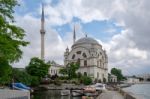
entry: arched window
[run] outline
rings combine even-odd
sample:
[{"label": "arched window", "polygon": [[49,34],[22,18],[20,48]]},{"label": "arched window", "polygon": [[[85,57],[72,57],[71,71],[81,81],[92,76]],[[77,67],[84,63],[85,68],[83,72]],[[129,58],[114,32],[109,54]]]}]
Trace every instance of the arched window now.
[{"label": "arched window", "polygon": [[102,62],[101,59],[99,65],[100,63],[100,67],[102,67]]},{"label": "arched window", "polygon": [[102,55],[101,51],[100,54],[101,55]]},{"label": "arched window", "polygon": [[84,66],[87,66],[87,60],[84,60]]},{"label": "arched window", "polygon": [[84,53],[81,55],[85,58],[87,58],[87,55]]},{"label": "arched window", "polygon": [[75,53],[80,54],[81,54],[81,51],[78,51]]},{"label": "arched window", "polygon": [[97,78],[99,78],[99,72],[97,72]]},{"label": "arched window", "polygon": [[73,54],[72,59],[75,59],[75,54]]},{"label": "arched window", "polygon": [[80,59],[78,57],[77,63],[80,65]]},{"label": "arched window", "polygon": [[84,76],[87,76],[87,72],[84,72]]}]

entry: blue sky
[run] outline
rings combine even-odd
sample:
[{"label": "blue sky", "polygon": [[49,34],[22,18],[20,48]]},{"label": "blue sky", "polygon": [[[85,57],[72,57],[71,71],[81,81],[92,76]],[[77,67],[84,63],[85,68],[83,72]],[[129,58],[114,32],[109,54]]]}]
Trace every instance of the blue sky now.
[{"label": "blue sky", "polygon": [[109,69],[116,67],[122,69],[124,74],[130,74],[129,72],[136,74],[149,73],[150,67],[150,61],[149,63],[150,55],[149,53],[150,49],[146,42],[150,42],[149,28],[150,22],[149,18],[150,16],[148,12],[150,2],[146,0],[135,0],[131,1],[129,0],[125,1],[119,0],[93,0],[91,3],[91,0],[19,0],[19,3],[22,5],[15,8],[15,13],[14,13],[17,24],[23,28],[26,32],[26,36],[25,39],[29,41],[30,45],[25,48],[21,48],[24,52],[23,58],[13,66],[18,67],[25,67],[28,63],[31,57],[40,56],[40,34],[39,32],[40,28],[41,6],[42,2],[44,4],[45,12],[45,20],[46,28],[45,26],[46,34],[45,38],[46,42],[46,60],[55,60],[58,64],[63,64],[63,54],[67,46],[71,47],[72,43],[72,35],[74,24],[76,27],[76,34],[78,39],[82,37],[86,34],[90,37],[94,38],[99,41],[102,45],[104,49],[106,49],[109,59]]},{"label": "blue sky", "polygon": [[[85,32],[85,34],[89,35],[95,38],[99,39],[103,41],[107,41],[111,39],[112,36],[118,33],[120,33],[123,28],[120,26],[116,26],[115,21],[116,20],[100,20],[102,21],[93,20],[92,22],[84,23],[78,18],[77,17],[73,17],[71,21],[72,22],[69,22],[60,26],[59,25],[53,26],[51,27],[57,30],[55,31],[59,31],[57,32],[63,37],[64,34],[68,32],[71,32],[72,31],[72,27],[71,24],[73,23],[77,23],[81,24],[83,32]],[[32,13],[32,16],[38,18],[42,17],[40,13],[37,13],[42,3],[45,5],[47,5],[44,1],[40,0],[23,0],[24,2],[23,6],[23,10],[19,8],[21,7],[20,6],[15,8],[16,14],[20,14],[18,15],[23,16],[28,13]],[[59,2],[59,0],[49,0],[51,1],[50,5],[54,6],[58,4]],[[46,16],[45,17],[46,19]]]}]

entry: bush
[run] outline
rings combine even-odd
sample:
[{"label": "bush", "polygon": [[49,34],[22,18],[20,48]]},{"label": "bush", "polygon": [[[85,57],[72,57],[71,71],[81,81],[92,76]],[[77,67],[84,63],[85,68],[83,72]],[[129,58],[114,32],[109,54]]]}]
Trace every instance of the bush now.
[{"label": "bush", "polygon": [[90,77],[86,76],[82,76],[80,79],[80,83],[81,82],[86,85],[88,85],[92,83],[92,79]]},{"label": "bush", "polygon": [[31,81],[31,86],[38,86],[40,83],[40,81],[38,77],[36,76],[31,76],[32,80]]},{"label": "bush", "polygon": [[54,79],[54,84],[60,86],[61,84],[61,83],[57,78],[55,81]]},{"label": "bush", "polygon": [[22,71],[17,69],[13,69],[13,76],[14,82],[20,82],[27,85],[31,85],[32,78],[26,71]]},{"label": "bush", "polygon": [[96,78],[94,81],[94,83],[97,83],[99,80]]},{"label": "bush", "polygon": [[72,78],[71,83],[78,85],[80,84],[80,83],[79,79],[73,79]]},{"label": "bush", "polygon": [[98,81],[98,83],[101,83],[102,82],[100,78]]},{"label": "bush", "polygon": [[13,69],[13,76],[14,82],[20,82],[29,86],[38,86],[40,83],[40,79],[36,76],[32,76],[25,71],[20,70],[16,69]]},{"label": "bush", "polygon": [[68,76],[62,76],[58,77],[58,79],[63,80],[68,80]]}]

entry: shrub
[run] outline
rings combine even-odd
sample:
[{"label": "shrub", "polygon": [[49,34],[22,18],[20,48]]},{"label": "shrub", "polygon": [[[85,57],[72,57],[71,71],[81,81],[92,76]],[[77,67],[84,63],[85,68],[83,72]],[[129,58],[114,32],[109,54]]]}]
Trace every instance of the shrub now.
[{"label": "shrub", "polygon": [[82,76],[80,80],[80,82],[81,82],[86,85],[88,85],[92,83],[92,79],[90,77],[86,76]]},{"label": "shrub", "polygon": [[61,84],[61,83],[57,78],[55,81],[54,79],[54,84],[60,86]]},{"label": "shrub", "polygon": [[31,81],[31,86],[38,86],[40,83],[40,81],[38,77],[36,76],[31,76],[32,80]]},{"label": "shrub", "polygon": [[31,85],[32,78],[26,71],[22,71],[17,69],[13,69],[13,78],[15,82],[19,82],[23,83],[27,85]]},{"label": "shrub", "polygon": [[100,80],[99,78],[98,83],[101,83],[101,79]]}]

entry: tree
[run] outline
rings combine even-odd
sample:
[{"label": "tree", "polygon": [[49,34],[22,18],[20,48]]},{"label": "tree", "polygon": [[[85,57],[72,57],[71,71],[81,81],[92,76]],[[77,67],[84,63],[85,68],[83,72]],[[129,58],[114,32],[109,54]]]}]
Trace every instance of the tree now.
[{"label": "tree", "polygon": [[76,78],[77,74],[76,76],[76,70],[80,69],[79,68],[79,65],[76,63],[72,63],[67,66],[68,71],[67,69],[68,73],[69,79],[74,78]]},{"label": "tree", "polygon": [[67,75],[68,73],[67,74],[67,69],[65,68],[61,68],[59,71],[60,74]]},{"label": "tree", "polygon": [[21,70],[14,68],[13,71],[13,76],[14,82],[20,82],[27,85],[31,85],[32,78],[25,70]]},{"label": "tree", "polygon": [[83,76],[80,78],[80,82],[81,82],[86,85],[90,85],[92,83],[92,79],[88,76]]},{"label": "tree", "polygon": [[35,86],[39,85],[40,81],[38,77],[37,76],[33,76],[29,74],[24,70],[20,70],[16,68],[13,68],[13,78],[14,82],[20,82],[27,85],[31,86]]},{"label": "tree", "polygon": [[79,68],[79,64],[75,63],[71,63],[69,64],[64,68],[60,69],[60,71],[59,72],[64,75],[68,75],[69,80],[70,79],[78,77],[77,76],[76,72]]},{"label": "tree", "polygon": [[120,81],[124,78],[121,70],[116,68],[112,68],[111,70],[111,74],[115,75],[116,77],[117,75],[117,80]]},{"label": "tree", "polygon": [[26,70],[30,75],[39,77],[40,78],[44,77],[44,76],[48,75],[48,70],[50,66],[50,64],[46,63],[42,60],[35,57],[36,58],[33,58],[31,59],[29,64],[26,68]]},{"label": "tree", "polygon": [[9,64],[8,61],[0,57],[0,84],[2,85],[10,83],[11,81],[12,68]]},{"label": "tree", "polygon": [[17,5],[18,5],[17,0],[0,0],[0,57],[2,57],[2,58],[7,60],[9,63],[12,62],[17,61],[21,58],[22,54],[22,52],[20,48],[21,46],[25,46],[29,43],[23,40],[24,36],[25,36],[24,31],[23,29],[19,27],[14,24],[15,21],[14,20],[13,14],[14,12],[13,8]]}]

